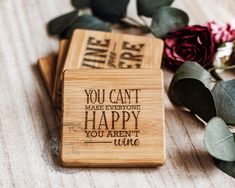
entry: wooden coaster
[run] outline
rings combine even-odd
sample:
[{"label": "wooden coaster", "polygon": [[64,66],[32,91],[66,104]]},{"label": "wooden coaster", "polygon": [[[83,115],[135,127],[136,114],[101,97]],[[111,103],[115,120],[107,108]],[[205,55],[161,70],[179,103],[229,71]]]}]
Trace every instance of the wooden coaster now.
[{"label": "wooden coaster", "polygon": [[[63,72],[68,69],[76,69],[81,68],[85,69],[96,68],[160,68],[161,60],[162,56],[163,44],[162,40],[151,37],[143,37],[137,36],[111,33],[95,31],[85,30],[76,30],[73,35],[70,46],[68,41],[61,42],[59,53],[63,57],[58,59],[63,59],[62,61],[58,61],[59,67],[59,71],[56,72],[55,85],[55,89],[53,95],[54,102],[56,105],[60,105],[61,82],[62,82]],[[65,63],[63,61],[67,53],[68,45],[69,47],[68,54]],[[59,96],[55,95],[59,92]],[[61,71],[62,66],[63,70]]]},{"label": "wooden coaster", "polygon": [[[38,60],[38,64],[42,77],[47,88],[55,106],[60,106],[61,104],[61,99],[60,101],[61,94],[61,83],[62,82],[58,83],[58,76],[61,76],[62,74],[64,63],[67,54],[67,50],[69,45],[69,41],[67,40],[61,40],[59,45],[58,56],[54,54],[48,55],[47,57],[41,58]],[[59,93],[56,93],[57,90],[60,91]],[[55,88],[59,88],[60,89],[55,89]]]},{"label": "wooden coaster", "polygon": [[154,166],[163,164],[165,159],[164,113],[163,98],[163,88],[162,73],[159,69],[102,69],[98,70],[88,69],[67,70],[64,74],[63,89],[62,95],[63,99],[62,108],[62,132],[61,136],[62,140],[61,160],[62,166],[75,167],[121,167]]},{"label": "wooden coaster", "polygon": [[[53,54],[50,55],[44,58],[42,58],[38,60],[38,64],[40,71],[42,77],[46,86],[48,91],[51,98],[51,99],[54,97],[52,97],[54,85],[54,81],[56,69],[57,63],[57,55]],[[60,108],[56,108],[56,112],[58,116],[59,119],[61,115],[61,111]]]},{"label": "wooden coaster", "polygon": [[83,68],[159,68],[161,62],[163,46],[163,41],[159,39],[152,37],[143,37],[132,35],[121,34],[104,32],[85,30],[76,30],[73,34],[70,45],[64,68],[64,70],[72,68],[72,69]]},{"label": "wooden coaster", "polygon": [[48,91],[51,98],[52,98],[52,96],[54,84],[55,73],[56,67],[57,56],[54,54],[52,54],[48,56],[40,59],[39,58],[38,63],[39,69],[43,79]]},{"label": "wooden coaster", "polygon": [[61,82],[63,75],[63,70],[66,56],[67,56],[68,49],[69,45],[69,41],[67,40],[61,40],[60,42],[58,54],[58,57],[56,69],[55,79],[53,91],[53,102],[55,106],[61,106]]}]

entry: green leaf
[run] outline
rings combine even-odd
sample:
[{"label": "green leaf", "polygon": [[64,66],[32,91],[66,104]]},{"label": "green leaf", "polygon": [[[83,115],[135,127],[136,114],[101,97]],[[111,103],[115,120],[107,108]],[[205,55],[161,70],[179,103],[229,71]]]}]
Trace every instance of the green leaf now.
[{"label": "green leaf", "polygon": [[174,92],[173,86],[180,80],[189,78],[199,80],[209,89],[211,84],[211,77],[210,73],[197,63],[188,61],[189,62],[186,62],[177,69],[171,82],[169,92],[169,96],[172,102],[177,104],[181,104],[180,100],[179,100]]},{"label": "green leaf", "polygon": [[229,175],[234,178],[235,178],[235,162],[230,162],[219,160],[214,158],[214,162],[217,167],[225,173]]},{"label": "green leaf", "polygon": [[90,0],[71,0],[72,5],[76,8],[80,9],[90,7]]},{"label": "green leaf", "polygon": [[166,36],[169,32],[173,32],[184,27],[184,26],[188,25],[189,19],[188,15],[183,11],[179,9],[170,7],[163,7],[159,9],[154,13],[151,26],[152,32],[156,37],[162,37]]},{"label": "green leaf", "polygon": [[91,0],[91,7],[93,14],[103,20],[115,23],[119,21],[126,16],[127,7],[129,3],[129,0]]},{"label": "green leaf", "polygon": [[217,113],[217,116],[221,117],[227,124],[235,124],[235,80],[231,80],[227,81],[221,81],[216,84],[212,90],[212,94],[214,99]]},{"label": "green leaf", "polygon": [[54,19],[49,22],[47,27],[48,31],[49,34],[54,35],[59,34],[66,30],[74,21],[78,15],[78,10],[74,10],[76,11],[73,11],[58,17]]},{"label": "green leaf", "polygon": [[214,117],[209,121],[205,131],[205,145],[210,155],[217,159],[230,162],[235,161],[235,146],[234,137],[223,120],[222,119],[218,117]]},{"label": "green leaf", "polygon": [[[221,170],[225,173],[235,178],[235,161],[231,162],[229,162],[221,160],[214,158],[213,157],[215,165]],[[235,142],[235,133],[233,133],[234,140]]]},{"label": "green leaf", "polygon": [[77,17],[73,24],[61,35],[61,38],[71,38],[72,35],[74,30],[79,29],[85,29],[94,30],[110,32],[111,31],[111,27],[110,24],[106,23],[99,19],[93,16],[89,15],[83,15],[78,17]]},{"label": "green leaf", "polygon": [[212,117],[216,116],[215,106],[212,95],[210,91],[210,83],[211,77],[210,73],[198,64],[194,62],[186,62],[176,71],[170,85],[169,92],[169,97],[171,101],[175,104],[184,106],[191,110],[192,113],[196,114],[205,121],[209,121]]},{"label": "green leaf", "polygon": [[141,17],[141,15],[149,17],[152,17],[155,11],[160,8],[166,6],[170,6],[173,2],[175,0],[137,0],[137,5],[138,13]]}]

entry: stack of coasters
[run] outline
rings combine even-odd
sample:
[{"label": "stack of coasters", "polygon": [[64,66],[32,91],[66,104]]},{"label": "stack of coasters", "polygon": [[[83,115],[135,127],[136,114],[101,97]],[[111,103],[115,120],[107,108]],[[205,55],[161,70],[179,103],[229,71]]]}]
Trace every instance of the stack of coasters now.
[{"label": "stack of coasters", "polygon": [[163,164],[165,159],[164,111],[163,100],[163,79],[160,67],[163,47],[163,43],[160,39],[120,34],[83,30],[76,30],[73,35],[71,41],[65,40],[61,40],[58,55],[51,55],[38,61],[39,68],[54,105],[61,109],[61,118],[62,126],[61,139],[62,143],[61,154],[61,165],[71,167],[122,167],[153,166]]}]

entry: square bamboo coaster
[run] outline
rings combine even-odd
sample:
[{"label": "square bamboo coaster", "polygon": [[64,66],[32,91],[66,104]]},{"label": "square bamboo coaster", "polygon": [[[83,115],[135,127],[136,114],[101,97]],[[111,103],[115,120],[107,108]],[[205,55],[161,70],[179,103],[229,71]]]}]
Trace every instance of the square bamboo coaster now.
[{"label": "square bamboo coaster", "polygon": [[61,135],[62,139],[61,162],[63,166],[74,167],[137,167],[154,166],[163,164],[165,159],[164,111],[163,100],[163,84],[162,73],[159,69],[102,69],[98,70],[92,69],[77,69],[65,71],[64,75],[62,97],[63,101],[62,106],[62,131]]}]

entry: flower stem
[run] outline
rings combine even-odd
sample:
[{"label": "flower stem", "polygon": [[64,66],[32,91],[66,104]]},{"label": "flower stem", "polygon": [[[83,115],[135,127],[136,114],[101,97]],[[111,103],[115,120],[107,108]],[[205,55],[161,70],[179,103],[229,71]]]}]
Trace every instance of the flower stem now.
[{"label": "flower stem", "polygon": [[149,26],[145,19],[141,16],[139,16],[140,20],[142,20],[143,24],[144,22],[145,27],[149,27]]},{"label": "flower stem", "polygon": [[138,28],[139,28],[141,27],[128,21],[124,19],[122,20],[120,20],[119,23],[125,25],[129,27]]},{"label": "flower stem", "polygon": [[131,22],[140,27],[144,27],[144,25],[138,21],[131,17],[126,17],[125,19]]},{"label": "flower stem", "polygon": [[215,67],[214,67],[208,70],[214,78],[218,81],[222,81],[223,80],[216,71],[217,69],[224,70],[228,70],[235,69],[235,65],[231,65],[231,66]]},{"label": "flower stem", "polygon": [[222,81],[223,80],[218,73],[214,70],[210,71],[209,69],[209,71],[213,77],[216,81],[217,82],[218,81]]},{"label": "flower stem", "polygon": [[210,82],[211,81],[213,83],[217,83],[218,81],[218,80],[211,78]]},{"label": "flower stem", "polygon": [[144,23],[145,29],[147,32],[151,32],[151,28],[146,21],[142,16],[139,16],[139,17],[142,21]]},{"label": "flower stem", "polygon": [[224,70],[228,70],[235,69],[235,65],[232,65],[230,66],[216,67],[214,67],[208,70],[210,72],[211,72],[218,69]]},{"label": "flower stem", "polygon": [[143,20],[140,18],[144,23],[142,23],[135,19],[131,17],[126,17],[126,18],[121,21],[123,21],[130,25],[131,26],[139,27],[142,31],[144,33],[150,33],[151,31],[151,29],[147,24],[145,20]]}]

